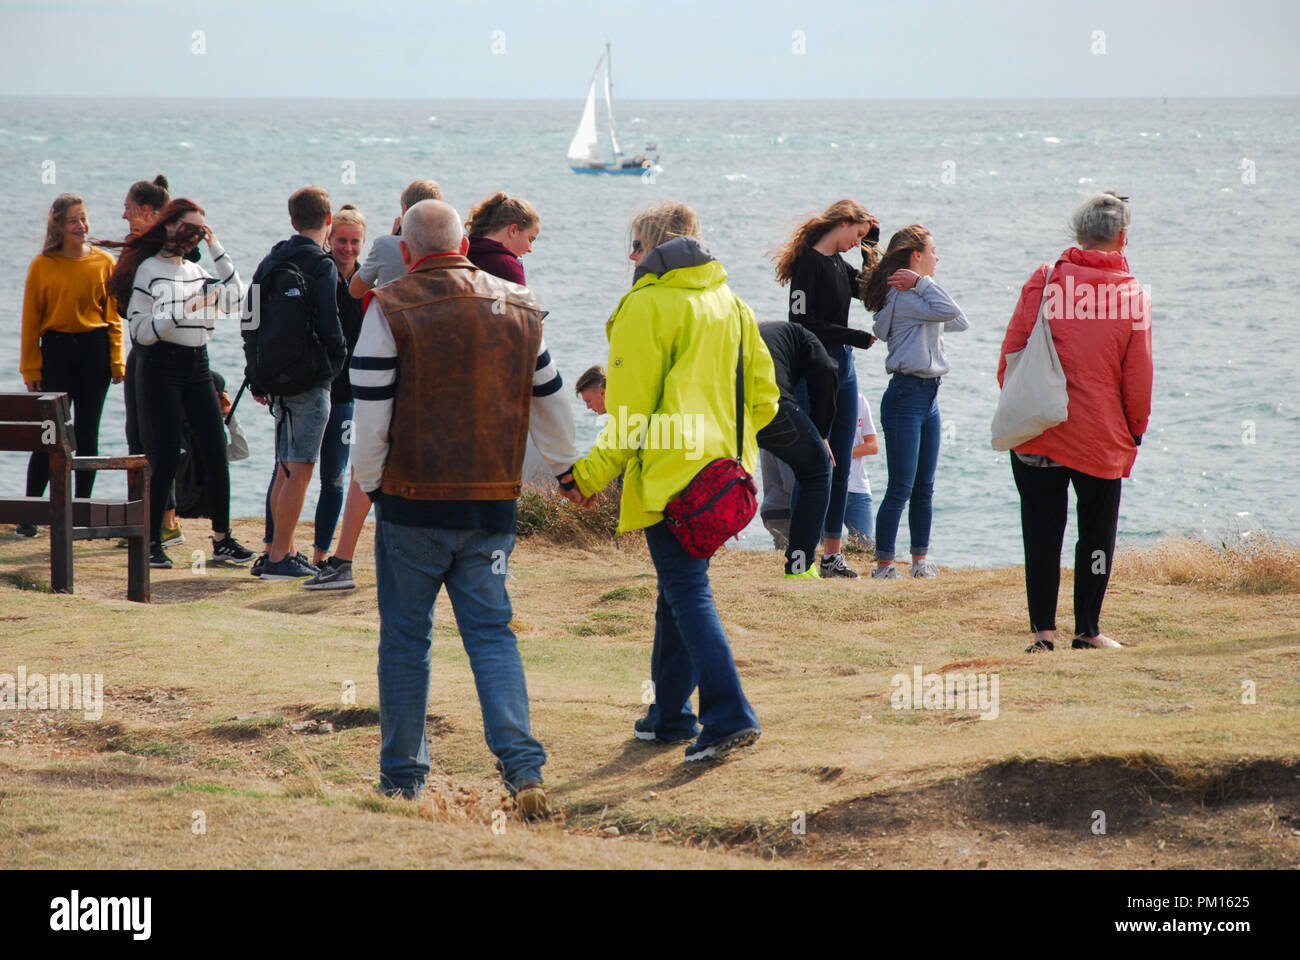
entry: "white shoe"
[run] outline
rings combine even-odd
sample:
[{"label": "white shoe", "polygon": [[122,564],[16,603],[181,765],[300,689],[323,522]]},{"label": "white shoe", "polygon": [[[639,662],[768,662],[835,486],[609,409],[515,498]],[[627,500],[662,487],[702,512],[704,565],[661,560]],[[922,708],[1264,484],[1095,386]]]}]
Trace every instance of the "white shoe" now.
[{"label": "white shoe", "polygon": [[1118,649],[1123,648],[1122,644],[1106,636],[1100,634],[1095,637],[1087,638],[1089,637],[1076,636],[1072,643],[1072,649]]}]

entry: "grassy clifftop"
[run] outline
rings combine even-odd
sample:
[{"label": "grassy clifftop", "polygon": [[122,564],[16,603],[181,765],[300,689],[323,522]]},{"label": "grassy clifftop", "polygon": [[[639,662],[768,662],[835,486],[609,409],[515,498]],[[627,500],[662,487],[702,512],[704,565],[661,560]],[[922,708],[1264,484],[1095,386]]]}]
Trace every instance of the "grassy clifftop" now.
[{"label": "grassy clifftop", "polygon": [[[312,594],[291,583],[261,584],[241,568],[184,568],[185,546],[171,551],[178,569],[155,573],[152,606],[126,603],[124,553],[103,542],[77,545],[77,595],[49,595],[47,544],[0,534],[0,672],[102,674],[104,713],[0,710],[0,862],[7,866],[919,866],[1295,866],[1300,855],[1300,559],[1284,545],[1236,553],[1176,542],[1120,562],[1106,604],[1104,628],[1129,648],[1028,656],[1022,571],[946,571],[935,581],[784,582],[776,555],[724,551],[713,562],[714,593],[764,735],[756,746],[719,765],[683,764],[681,751],[631,740],[649,671],[654,574],[639,537],[567,547],[536,537],[521,541],[511,563],[515,626],[528,675],[534,730],[551,757],[544,771],[559,817],[532,827],[493,814],[507,806],[486,748],[471,675],[445,597],[436,610],[429,725],[435,773],[421,805],[375,797],[379,742],[375,670],[378,627],[368,535],[363,537],[356,592]],[[944,683],[961,676],[996,692],[996,707],[945,698]],[[1061,625],[1070,624],[1068,574],[1062,585]],[[258,539],[252,522],[235,525],[246,543]]]}]

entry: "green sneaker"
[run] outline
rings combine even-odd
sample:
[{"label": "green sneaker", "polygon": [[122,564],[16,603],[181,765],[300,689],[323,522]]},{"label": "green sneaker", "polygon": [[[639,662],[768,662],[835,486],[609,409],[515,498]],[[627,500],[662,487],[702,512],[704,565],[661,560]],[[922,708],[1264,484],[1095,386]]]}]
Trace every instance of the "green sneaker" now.
[{"label": "green sneaker", "polygon": [[796,574],[786,572],[784,576],[786,580],[795,579],[820,579],[822,578],[818,568],[815,566],[802,573]]}]

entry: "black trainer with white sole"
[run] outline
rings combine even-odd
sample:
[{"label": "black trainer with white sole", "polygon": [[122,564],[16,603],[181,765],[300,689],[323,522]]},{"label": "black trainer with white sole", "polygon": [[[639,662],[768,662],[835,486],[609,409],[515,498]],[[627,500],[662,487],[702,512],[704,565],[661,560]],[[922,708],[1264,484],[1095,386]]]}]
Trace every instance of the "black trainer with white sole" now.
[{"label": "black trainer with white sole", "polygon": [[685,755],[685,762],[709,760],[720,761],[733,751],[753,744],[761,737],[761,731],[757,728],[747,728],[732,734],[708,746],[702,746],[697,743],[686,748]]}]

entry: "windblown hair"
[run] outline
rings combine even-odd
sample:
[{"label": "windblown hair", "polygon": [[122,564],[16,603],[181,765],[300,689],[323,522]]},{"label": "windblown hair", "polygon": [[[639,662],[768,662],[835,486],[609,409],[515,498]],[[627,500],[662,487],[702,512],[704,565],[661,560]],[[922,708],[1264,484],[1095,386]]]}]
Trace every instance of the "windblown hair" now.
[{"label": "windblown hair", "polygon": [[84,200],[80,195],[65,193],[56,197],[48,214],[45,239],[42,249],[42,254],[47,254],[60,249],[63,244],[65,232],[65,222],[68,211],[73,207],[79,205],[84,205]]},{"label": "windblown hair", "polygon": [[702,230],[698,216],[688,205],[672,200],[666,200],[642,211],[631,221],[629,241],[640,235],[643,253],[648,254],[663,243],[678,237],[687,236],[702,240]]},{"label": "windblown hair", "polygon": [[1127,203],[1112,191],[1094,195],[1077,208],[1070,220],[1070,227],[1079,245],[1086,249],[1110,245],[1117,239],[1121,231],[1127,228],[1131,221],[1131,213]]},{"label": "windblown hair", "polygon": [[205,213],[194,201],[178,197],[166,205],[154,225],[146,233],[128,238],[106,287],[119,304],[127,304],[132,292],[136,270],[142,261],[163,251],[178,255],[182,255],[192,249],[204,234],[203,228],[193,224],[184,224],[173,237],[168,237],[167,226],[192,212]]},{"label": "windblown hair", "polygon": [[466,223],[467,234],[472,237],[486,236],[512,224],[516,225],[522,230],[527,230],[539,222],[538,214],[531,204],[520,198],[509,198],[505,192],[498,192],[473,208]]},{"label": "windblown hair", "polygon": [[[827,232],[843,223],[868,224],[872,221],[871,215],[860,203],[848,198],[835,202],[820,215],[804,222],[774,254],[776,278],[782,286],[793,278],[796,261],[801,253],[818,242]],[[876,255],[874,244],[863,244],[864,262],[874,264]]]},{"label": "windblown hair", "polygon": [[872,312],[878,312],[884,307],[888,291],[888,278],[894,271],[909,267],[912,252],[923,252],[930,237],[929,231],[921,225],[913,224],[894,233],[890,240],[886,253],[875,263],[869,271],[865,269],[859,276],[860,294],[867,309]]}]

